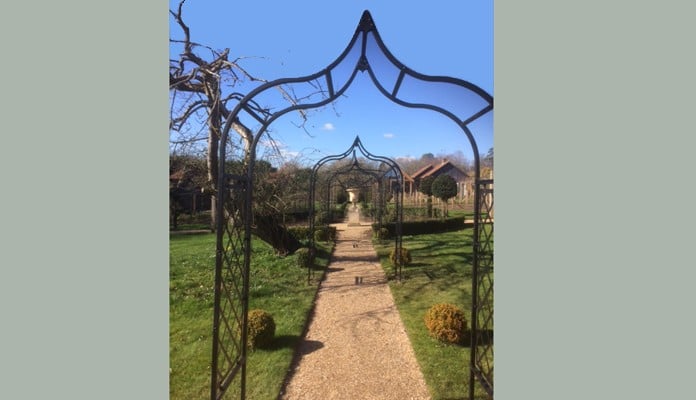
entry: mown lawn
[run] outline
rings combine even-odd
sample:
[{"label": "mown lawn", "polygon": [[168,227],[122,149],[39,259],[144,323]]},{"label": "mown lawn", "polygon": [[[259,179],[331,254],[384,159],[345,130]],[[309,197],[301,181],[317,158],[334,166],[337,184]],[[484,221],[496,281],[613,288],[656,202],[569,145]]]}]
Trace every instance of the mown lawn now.
[{"label": "mown lawn", "polygon": [[[403,237],[403,247],[410,250],[412,257],[412,263],[404,268],[404,278],[402,282],[390,281],[391,290],[433,399],[468,399],[469,367],[470,347],[444,344],[430,337],[424,324],[423,318],[428,308],[437,303],[453,303],[464,311],[469,322],[471,313],[472,269],[472,228],[456,232],[409,236]],[[393,241],[375,241],[375,246],[386,274],[393,275],[393,270],[388,257],[393,245]],[[483,391],[477,387],[477,394],[485,398]]]},{"label": "mown lawn", "polygon": [[[170,400],[208,399],[210,390],[210,368],[212,353],[213,290],[215,259],[215,235],[210,234],[170,236]],[[247,397],[251,399],[273,399],[277,397],[292,360],[294,348],[301,336],[318,286],[318,278],[308,285],[306,269],[297,267],[294,255],[282,258],[275,256],[272,248],[262,241],[254,239],[250,283],[250,309],[261,308],[271,313],[276,323],[276,339],[270,349],[250,352],[247,369]],[[328,263],[330,247],[319,242],[320,249],[317,264],[324,266]],[[230,386],[230,398],[235,398],[236,384]],[[314,276],[321,277],[321,271]]]}]

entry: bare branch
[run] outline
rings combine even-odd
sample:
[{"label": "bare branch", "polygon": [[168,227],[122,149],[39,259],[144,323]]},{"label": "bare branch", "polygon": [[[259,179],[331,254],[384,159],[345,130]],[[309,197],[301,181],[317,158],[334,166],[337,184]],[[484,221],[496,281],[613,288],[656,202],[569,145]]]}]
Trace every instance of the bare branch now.
[{"label": "bare branch", "polygon": [[188,120],[191,115],[207,106],[208,102],[205,100],[200,100],[189,104],[184,112],[180,116],[171,119],[170,124],[170,129],[179,130],[183,123]]},{"label": "bare branch", "polygon": [[232,121],[232,126],[231,124],[232,129],[240,135],[244,139],[245,143],[245,150],[248,150],[252,143],[254,138],[253,133],[250,129],[243,124],[237,117],[236,119]]},{"label": "bare branch", "polygon": [[172,144],[189,144],[206,140],[208,139],[205,137],[193,137],[195,138],[191,138],[177,141],[173,141],[169,142]]},{"label": "bare branch", "polygon": [[192,51],[191,47],[190,38],[190,31],[188,26],[183,22],[182,15],[182,9],[184,4],[186,0],[181,0],[178,6],[177,12],[175,13],[171,10],[169,10],[170,13],[175,19],[184,32],[185,38],[184,44],[186,53],[190,53]]},{"label": "bare branch", "polygon": [[212,47],[188,40],[172,39],[170,38],[169,40],[171,44],[172,43],[188,44],[192,47],[190,48],[192,49],[196,47],[201,47],[209,50],[214,55],[217,57],[220,54],[216,51]]}]

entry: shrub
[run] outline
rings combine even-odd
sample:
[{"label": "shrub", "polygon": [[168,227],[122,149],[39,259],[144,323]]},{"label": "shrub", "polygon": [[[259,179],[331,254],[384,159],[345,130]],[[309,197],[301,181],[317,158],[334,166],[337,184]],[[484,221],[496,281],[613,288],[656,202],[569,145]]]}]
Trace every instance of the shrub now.
[{"label": "shrub", "polygon": [[336,239],[336,227],[325,225],[315,228],[314,236],[314,240],[318,242],[319,241],[323,241],[327,242]]},{"label": "shrub", "polygon": [[[412,260],[410,252],[407,248],[402,247],[401,250],[401,260],[402,264],[400,265],[405,265],[410,264]],[[392,264],[393,265],[397,265],[397,254],[396,249],[392,249],[390,253],[389,258]]]},{"label": "shrub", "polygon": [[321,210],[316,213],[314,217],[315,219],[315,224],[319,225],[328,223],[332,222],[330,220],[328,211],[324,210]]},{"label": "shrub", "polygon": [[321,241],[328,241],[328,236],[326,231],[322,229],[316,229],[314,233],[314,240],[318,242]]},{"label": "shrub", "polygon": [[248,333],[247,340],[249,348],[261,348],[268,347],[272,342],[274,338],[276,326],[273,317],[265,311],[260,309],[250,310],[248,314]]},{"label": "shrub", "polygon": [[433,181],[431,187],[432,195],[442,200],[446,204],[449,199],[457,195],[458,189],[456,180],[452,177],[446,174],[438,175]]},{"label": "shrub", "polygon": [[377,239],[384,240],[390,239],[390,235],[391,237],[389,230],[386,228],[380,228],[379,230],[375,232],[375,236]]},{"label": "shrub", "polygon": [[431,336],[440,341],[453,344],[461,344],[466,337],[467,327],[467,321],[462,310],[452,304],[444,303],[440,303],[432,306],[426,313],[424,317],[425,324]]},{"label": "shrub", "polygon": [[340,204],[336,205],[336,210],[334,214],[335,219],[340,219],[344,217],[346,213],[347,204],[349,203],[345,202]]},{"label": "shrub", "polygon": [[304,247],[299,249],[295,253],[297,256],[297,265],[302,268],[308,268],[313,265],[315,252],[312,248]]},{"label": "shrub", "polygon": [[384,219],[385,221],[390,222],[396,222],[397,220],[397,211],[395,207],[391,206],[385,210]]},{"label": "shrub", "polygon": [[288,232],[294,236],[298,241],[308,240],[310,238],[309,235],[309,227],[307,226],[292,226],[287,228]]}]

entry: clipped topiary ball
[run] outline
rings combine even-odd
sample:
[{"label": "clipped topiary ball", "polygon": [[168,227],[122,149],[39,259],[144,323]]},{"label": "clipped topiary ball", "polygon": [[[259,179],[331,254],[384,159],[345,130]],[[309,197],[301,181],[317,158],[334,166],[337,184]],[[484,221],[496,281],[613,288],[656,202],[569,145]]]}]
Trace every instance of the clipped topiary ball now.
[{"label": "clipped topiary ball", "polygon": [[248,344],[250,348],[261,348],[268,347],[273,342],[276,326],[273,317],[266,311],[259,309],[249,311],[248,316]]},{"label": "clipped topiary ball", "polygon": [[[410,252],[407,248],[402,247],[401,250],[401,265],[406,265],[410,264],[412,260]],[[392,264],[393,265],[397,265],[397,254],[396,249],[392,249],[390,253],[389,258]]]},{"label": "clipped topiary ball", "polygon": [[375,231],[375,236],[377,239],[384,240],[390,239],[390,234],[388,229],[386,228],[380,228],[376,233]]},{"label": "clipped topiary ball", "polygon": [[316,251],[308,247],[304,247],[296,250],[295,254],[297,255],[297,265],[302,268],[308,268],[312,266],[314,261],[315,253]]},{"label": "clipped topiary ball", "polygon": [[329,231],[323,228],[319,228],[315,230],[314,235],[314,240],[317,242],[328,242],[329,240]]},{"label": "clipped topiary ball", "polygon": [[336,240],[336,227],[328,226],[324,225],[326,226],[321,226],[316,228],[314,234],[314,240],[317,242],[327,242]]},{"label": "clipped topiary ball", "polygon": [[462,310],[452,304],[444,303],[440,303],[432,306],[426,313],[424,317],[425,324],[431,336],[440,341],[453,344],[461,344],[467,331],[467,321]]}]

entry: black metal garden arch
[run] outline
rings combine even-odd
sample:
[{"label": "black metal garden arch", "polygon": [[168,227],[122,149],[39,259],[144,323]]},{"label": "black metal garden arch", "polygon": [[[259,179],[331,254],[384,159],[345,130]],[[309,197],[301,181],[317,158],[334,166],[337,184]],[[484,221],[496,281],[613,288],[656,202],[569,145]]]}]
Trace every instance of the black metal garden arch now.
[{"label": "black metal garden arch", "polygon": [[[387,195],[387,191],[393,193],[397,193],[401,186],[397,181],[400,181],[390,169],[383,169],[383,163],[378,170],[367,167],[363,167],[356,159],[352,164],[341,168],[331,174],[325,183],[328,185],[329,189],[336,183],[340,186],[342,190],[347,191],[353,188],[358,188],[369,190],[371,195],[372,217],[376,217],[378,230],[382,228],[384,215],[386,211]],[[362,179],[359,180],[354,176],[349,175],[356,172],[362,175]],[[325,204],[329,204],[329,197],[328,195]],[[398,199],[401,204],[402,197]],[[374,185],[378,187],[374,191]]]},{"label": "black metal garden arch", "polygon": [[[249,292],[253,187],[257,147],[262,136],[275,120],[290,112],[316,108],[332,103],[347,90],[358,72],[367,73],[378,91],[393,102],[404,107],[426,109],[444,115],[458,125],[469,141],[474,158],[475,184],[472,282],[471,344],[469,397],[473,400],[475,383],[479,383],[489,396],[493,397],[493,352],[492,329],[493,311],[492,279],[493,269],[492,235],[493,231],[492,208],[486,211],[484,207],[492,207],[492,180],[480,180],[479,150],[469,125],[493,110],[493,97],[478,86],[458,78],[424,75],[412,70],[396,59],[383,43],[369,12],[365,11],[349,44],[335,61],[317,73],[303,77],[280,79],[259,86],[244,97],[227,118],[220,140],[217,191],[217,231],[215,287],[211,375],[211,400],[221,399],[230,385],[238,378],[241,399],[246,398],[247,319]],[[234,144],[228,131],[239,122],[248,127],[259,126],[252,131],[243,131],[244,141]],[[267,104],[285,104],[281,88],[287,93],[294,93],[300,101],[279,110],[269,110]],[[241,174],[225,173],[226,160],[241,160],[244,168]],[[466,99],[466,107],[453,106],[453,100]]]},{"label": "black metal garden arch", "polygon": [[[369,176],[377,182],[380,201],[379,208],[384,197],[385,182],[395,194],[396,219],[394,233],[394,247],[397,260],[394,273],[396,278],[401,278],[403,264],[401,260],[402,236],[401,226],[403,219],[403,174],[398,164],[393,160],[387,157],[375,155],[369,152],[357,136],[350,147],[341,154],[327,156],[318,161],[313,167],[310,182],[309,220],[310,224],[310,240],[314,241],[315,223],[315,197],[318,174],[322,167],[330,162],[340,161],[351,157],[352,162],[345,167],[334,172],[328,182],[337,176],[352,171],[358,171]],[[357,150],[365,159],[379,163],[385,168],[376,170],[360,166],[357,156]],[[380,209],[378,216],[378,227],[382,228],[382,213]]]}]

